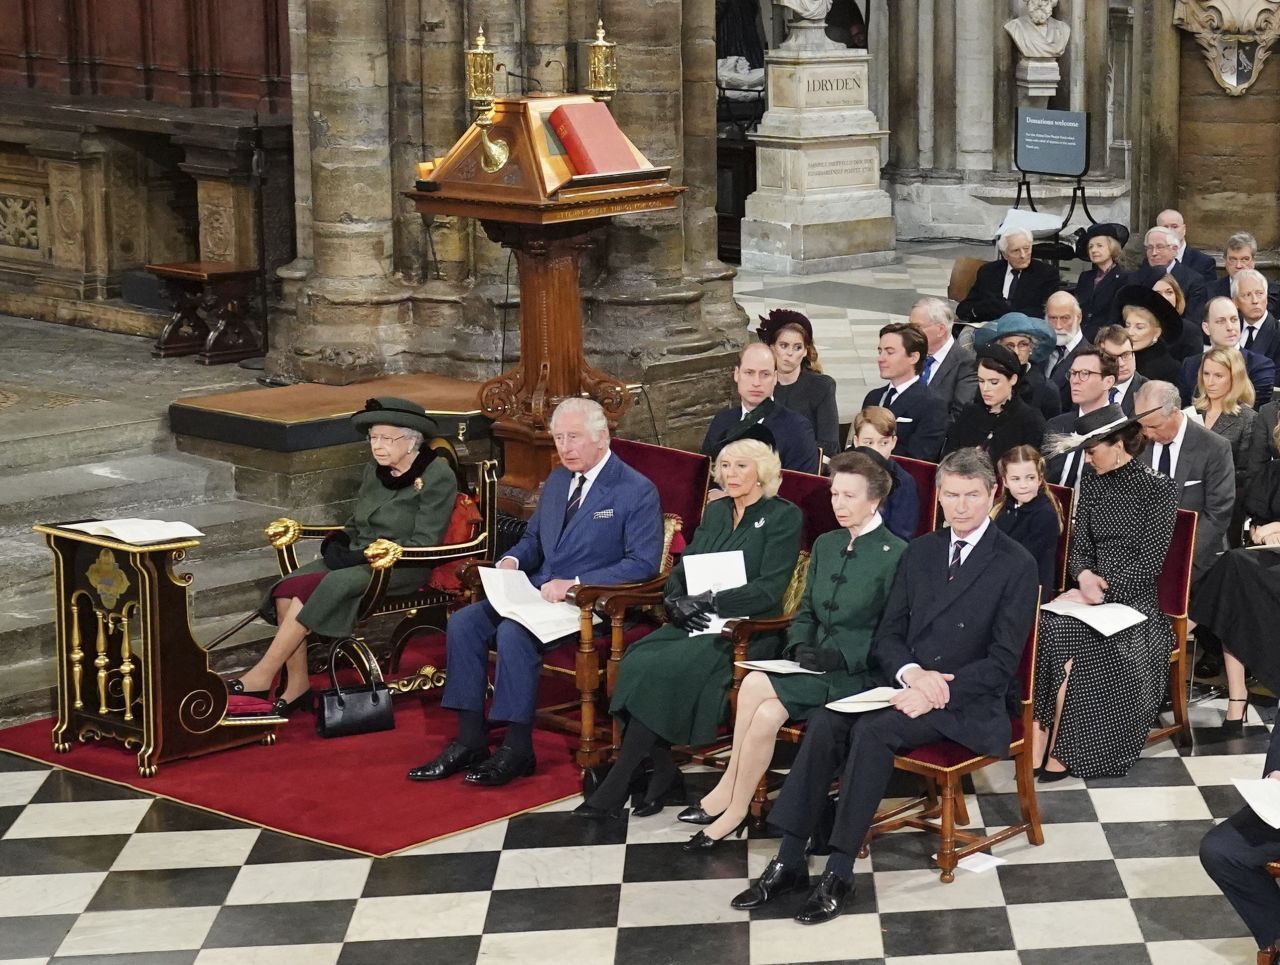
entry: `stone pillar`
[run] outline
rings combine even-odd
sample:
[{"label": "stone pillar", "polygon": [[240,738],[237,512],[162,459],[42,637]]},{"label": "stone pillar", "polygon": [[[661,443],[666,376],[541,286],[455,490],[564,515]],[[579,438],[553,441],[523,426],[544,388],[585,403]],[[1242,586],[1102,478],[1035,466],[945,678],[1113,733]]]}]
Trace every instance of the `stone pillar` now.
[{"label": "stone pillar", "polygon": [[286,339],[276,339],[269,357],[269,369],[311,381],[345,384],[396,369],[409,335],[408,289],[391,278],[394,251],[392,174],[390,159],[388,13],[386,0],[309,0],[307,10],[307,52],[311,149],[313,265],[300,293],[295,327]]},{"label": "stone pillar", "polygon": [[885,134],[868,105],[869,53],[842,47],[826,39],[821,23],[793,22],[787,43],[766,54],[768,109],[752,138],[757,144],[757,190],[747,198],[742,226],[742,261],[744,268],[802,274],[828,272],[891,262],[896,241],[891,199],[880,187],[880,145]]},{"label": "stone pillar", "polygon": [[1090,174],[1096,177],[1105,177],[1108,173],[1108,117],[1109,87],[1120,87],[1119,83],[1108,84],[1109,73],[1110,16],[1084,17],[1077,34],[1073,25],[1073,44],[1080,43],[1083,47],[1082,60],[1083,70],[1083,109],[1090,114]]},{"label": "stone pillar", "polygon": [[955,172],[957,165],[956,119],[957,108],[956,57],[956,0],[934,0],[933,121],[933,165],[937,172],[943,174]]},{"label": "stone pillar", "polygon": [[288,24],[290,56],[291,110],[292,119],[294,204],[293,209],[296,255],[295,260],[278,271],[284,283],[284,303],[291,308],[296,300],[300,283],[311,270],[313,250],[312,246],[311,183],[308,67],[307,52],[307,0],[288,0]]},{"label": "stone pillar", "polygon": [[918,79],[918,51],[917,42],[919,23],[918,0],[898,0],[890,5],[892,47],[891,80],[889,94],[890,113],[889,124],[892,130],[889,141],[889,162],[895,182],[918,176],[919,156]]},{"label": "stone pillar", "polygon": [[994,174],[1008,176],[1012,170],[1012,159],[1015,112],[1013,93],[1013,44],[1004,27],[1007,18],[1001,16],[1002,9],[1009,7],[1008,3],[997,2],[993,25],[992,52],[993,73],[992,82],[992,166]]},{"label": "stone pillar", "polygon": [[1133,58],[1131,90],[1160,94],[1132,98],[1129,123],[1132,141],[1132,223],[1139,232],[1154,224],[1159,211],[1176,203],[1179,148],[1180,37],[1172,22],[1166,0],[1134,0],[1133,49],[1142,53]]}]

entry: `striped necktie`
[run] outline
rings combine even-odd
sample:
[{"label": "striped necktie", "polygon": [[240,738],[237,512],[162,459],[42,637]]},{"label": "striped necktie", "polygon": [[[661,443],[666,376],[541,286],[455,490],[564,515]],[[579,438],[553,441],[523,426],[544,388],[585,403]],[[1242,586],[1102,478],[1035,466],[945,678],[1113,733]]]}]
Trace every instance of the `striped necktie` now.
[{"label": "striped necktie", "polygon": [[566,507],[563,530],[567,528],[577,512],[581,505],[586,478],[584,474],[578,473],[576,477],[577,482],[569,501]]},{"label": "striped necktie", "polygon": [[953,554],[948,569],[948,582],[953,581],[959,573],[962,563],[961,555],[963,550],[967,544],[964,540],[957,540],[954,545]]}]

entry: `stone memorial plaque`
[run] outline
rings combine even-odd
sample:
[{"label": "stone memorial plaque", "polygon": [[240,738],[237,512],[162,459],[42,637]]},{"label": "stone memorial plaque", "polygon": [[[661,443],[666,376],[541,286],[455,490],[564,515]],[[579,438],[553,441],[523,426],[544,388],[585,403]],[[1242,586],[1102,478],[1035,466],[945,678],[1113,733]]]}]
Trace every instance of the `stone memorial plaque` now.
[{"label": "stone memorial plaque", "polygon": [[831,108],[866,108],[869,104],[867,86],[867,71],[865,62],[848,64],[819,64],[796,66],[770,65],[768,84],[770,107],[798,109]]},{"label": "stone memorial plaque", "polygon": [[845,146],[838,148],[806,152],[803,176],[803,185],[805,189],[827,188],[878,187],[880,171],[879,151],[875,145],[863,146]]}]

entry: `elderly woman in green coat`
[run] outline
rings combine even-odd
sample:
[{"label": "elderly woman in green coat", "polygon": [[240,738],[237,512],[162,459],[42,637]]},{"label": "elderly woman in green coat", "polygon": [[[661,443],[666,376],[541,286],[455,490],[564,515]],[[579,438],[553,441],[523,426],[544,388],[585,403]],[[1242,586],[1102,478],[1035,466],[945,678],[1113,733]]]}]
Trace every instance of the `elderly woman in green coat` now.
[{"label": "elderly woman in green coat", "polygon": [[[362,551],[380,537],[408,546],[431,546],[440,542],[455,504],[457,481],[451,466],[424,446],[424,440],[437,435],[436,425],[419,404],[390,396],[367,400],[365,409],[352,415],[353,425],[368,436],[374,462],[366,466],[351,519],[342,530],[325,540],[320,557],[274,585],[261,607],[263,618],[278,625],[275,635],[265,655],[239,679],[227,681],[228,693],[268,699],[273,680],[283,667],[285,672],[270,712],[284,716],[312,701],[304,642],[309,632],[336,639],[351,634],[358,612],[359,603],[372,575]],[[409,569],[391,573],[388,593],[407,593],[424,580],[424,571]]]},{"label": "elderly woman in green coat", "polygon": [[[669,793],[682,794],[682,777],[669,751],[672,745],[699,745],[713,740],[725,715],[733,674],[733,648],[716,633],[705,633],[713,616],[770,618],[780,615],[783,597],[799,554],[802,514],[795,505],[776,496],[782,471],[776,451],[758,438],[739,438],[720,449],[713,476],[728,497],[711,502],[682,559],[669,576],[664,593],[670,623],[632,645],[621,660],[610,712],[627,722],[618,758],[608,775],[574,813],[580,817],[599,818],[618,814],[631,781],[645,759],[651,757],[655,768],[636,815],[643,816],[660,812]],[[684,562],[700,553],[742,551],[747,582],[741,587],[688,596]],[[753,657],[775,657],[783,641],[776,635],[761,635],[752,642]],[[752,427],[759,436],[768,432],[762,427]]]},{"label": "elderly woman in green coat", "polygon": [[683,845],[685,852],[707,851],[744,825],[755,789],[771,761],[779,728],[789,719],[802,719],[832,700],[863,691],[873,685],[867,664],[873,636],[885,605],[906,543],[884,527],[878,509],[893,488],[888,461],[871,449],[838,454],[830,462],[832,509],[841,529],[822,534],[813,544],[804,596],[789,629],[785,654],[815,674],[771,674],[755,671],[747,675],[739,690],[731,756],[720,782],[695,806],[685,809],[677,818],[688,823],[709,825]]}]

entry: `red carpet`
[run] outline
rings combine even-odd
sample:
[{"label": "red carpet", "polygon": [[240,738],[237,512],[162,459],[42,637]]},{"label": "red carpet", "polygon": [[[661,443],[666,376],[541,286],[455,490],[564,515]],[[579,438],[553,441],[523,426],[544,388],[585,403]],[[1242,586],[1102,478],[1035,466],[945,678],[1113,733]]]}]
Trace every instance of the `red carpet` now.
[{"label": "red carpet", "polygon": [[536,730],[533,737],[539,764],[536,774],[500,789],[465,787],[458,776],[438,783],[409,783],[405,772],[436,754],[453,732],[455,716],[439,707],[439,691],[396,698],[396,728],[387,732],[325,740],[317,737],[311,715],[296,713],[273,746],[252,745],[161,766],[158,776],[146,780],[137,774],[134,754],[113,743],[76,745],[67,755],[52,752],[50,720],[40,720],[0,731],[0,748],[94,777],[132,786],[145,792],[220,813],[264,827],[375,856],[383,856],[441,837],[517,814],[576,794],[581,776],[571,757],[568,735]]}]

